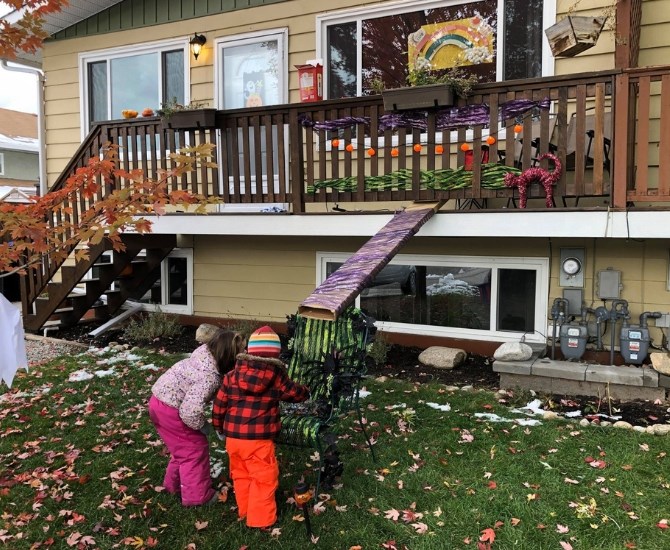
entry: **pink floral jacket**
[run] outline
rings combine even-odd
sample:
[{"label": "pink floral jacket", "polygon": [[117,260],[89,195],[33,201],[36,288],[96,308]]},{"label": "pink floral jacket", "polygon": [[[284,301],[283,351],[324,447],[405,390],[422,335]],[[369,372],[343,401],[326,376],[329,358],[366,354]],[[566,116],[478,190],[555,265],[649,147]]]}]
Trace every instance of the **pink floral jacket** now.
[{"label": "pink floral jacket", "polygon": [[155,397],[167,405],[178,409],[181,420],[192,429],[198,430],[202,428],[206,422],[206,416],[205,409],[212,400],[221,382],[221,377],[214,359],[206,344],[195,349],[189,357],[178,362],[160,376],[152,388],[152,392]]}]

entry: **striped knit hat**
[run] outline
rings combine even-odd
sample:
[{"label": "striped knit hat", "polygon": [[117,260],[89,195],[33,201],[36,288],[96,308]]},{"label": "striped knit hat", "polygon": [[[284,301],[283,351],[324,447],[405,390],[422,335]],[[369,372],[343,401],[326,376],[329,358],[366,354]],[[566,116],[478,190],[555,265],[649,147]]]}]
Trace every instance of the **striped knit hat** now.
[{"label": "striped knit hat", "polygon": [[270,326],[263,326],[251,334],[248,340],[247,351],[248,354],[262,357],[268,357],[277,358],[280,356],[281,348],[281,343],[279,337]]}]

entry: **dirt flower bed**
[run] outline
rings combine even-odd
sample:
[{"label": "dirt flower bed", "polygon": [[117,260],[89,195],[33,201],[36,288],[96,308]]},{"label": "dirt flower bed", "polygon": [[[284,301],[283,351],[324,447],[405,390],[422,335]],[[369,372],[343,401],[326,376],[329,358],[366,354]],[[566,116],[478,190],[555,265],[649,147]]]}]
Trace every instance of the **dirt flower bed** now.
[{"label": "dirt flower bed", "polygon": [[[501,401],[512,406],[523,406],[535,399],[540,399],[543,408],[562,414],[580,410],[583,417],[595,422],[621,420],[640,426],[670,423],[670,402],[637,401],[623,402],[584,396],[575,396],[536,394],[526,391],[510,391],[498,396]],[[426,382],[436,382],[449,386],[471,386],[475,389],[484,389],[496,392],[499,388],[499,375],[492,370],[492,358],[470,354],[465,362],[452,370],[437,369],[421,365],[418,358],[422,348],[391,345],[384,365],[370,365],[369,374],[374,377],[385,376],[419,383]],[[110,330],[94,340],[87,334],[95,328],[96,324],[83,324],[54,332],[53,337],[89,344],[101,348],[112,342],[134,346],[138,343],[125,340],[121,329]],[[178,336],[150,343],[149,346],[171,353],[189,353],[198,345],[195,339],[196,326],[184,326],[182,333]]]}]

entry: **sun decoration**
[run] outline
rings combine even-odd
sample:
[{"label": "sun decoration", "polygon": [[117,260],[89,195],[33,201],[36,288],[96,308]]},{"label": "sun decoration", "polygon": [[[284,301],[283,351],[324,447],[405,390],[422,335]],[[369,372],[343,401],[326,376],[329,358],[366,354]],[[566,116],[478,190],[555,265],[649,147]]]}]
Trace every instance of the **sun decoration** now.
[{"label": "sun decoration", "polygon": [[340,140],[336,138],[331,141],[331,144],[333,148],[338,148],[340,143]]},{"label": "sun decoration", "polygon": [[399,152],[398,148],[392,148],[390,153],[392,157],[398,157],[399,153]]},{"label": "sun decoration", "polygon": [[352,152],[354,150],[354,146],[350,143],[351,144],[347,144],[345,148],[347,152]]},{"label": "sun decoration", "polygon": [[462,143],[460,147],[461,151],[466,152],[470,150],[470,145],[466,143]]},{"label": "sun decoration", "polygon": [[418,153],[421,152],[422,148],[422,145],[418,143],[413,146],[413,150]]},{"label": "sun decoration", "polygon": [[367,155],[371,157],[375,156],[376,152],[374,148],[370,148],[366,150],[367,154]]},{"label": "sun decoration", "polygon": [[435,150],[436,154],[442,154],[444,151],[444,147],[441,145],[436,145]]}]

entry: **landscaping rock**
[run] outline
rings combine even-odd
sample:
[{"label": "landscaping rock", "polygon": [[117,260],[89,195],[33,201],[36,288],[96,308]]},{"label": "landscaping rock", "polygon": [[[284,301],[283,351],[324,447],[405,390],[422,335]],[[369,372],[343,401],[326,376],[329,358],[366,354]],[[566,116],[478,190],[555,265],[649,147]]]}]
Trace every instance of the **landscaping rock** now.
[{"label": "landscaping rock", "polygon": [[630,429],[632,429],[633,426],[629,423],[624,421],[618,421],[613,424],[614,429],[615,428]]},{"label": "landscaping rock", "polygon": [[210,341],[213,336],[220,328],[216,326],[209,324],[204,323],[200,325],[197,330],[195,338],[198,343],[204,344]]},{"label": "landscaping rock", "polygon": [[653,426],[653,431],[654,435],[660,435],[658,436],[668,435],[669,432],[670,434],[670,425],[666,424],[656,424],[654,425]]},{"label": "landscaping rock", "polygon": [[449,370],[461,364],[466,359],[467,355],[465,351],[461,349],[437,346],[432,346],[423,351],[418,358],[421,364],[436,368]]},{"label": "landscaping rock", "polygon": [[527,361],[532,357],[533,349],[528,345],[521,342],[506,342],[499,347],[494,353],[494,359],[498,361]]},{"label": "landscaping rock", "polygon": [[650,356],[653,368],[658,372],[665,375],[670,375],[670,355],[667,353],[652,352]]}]

